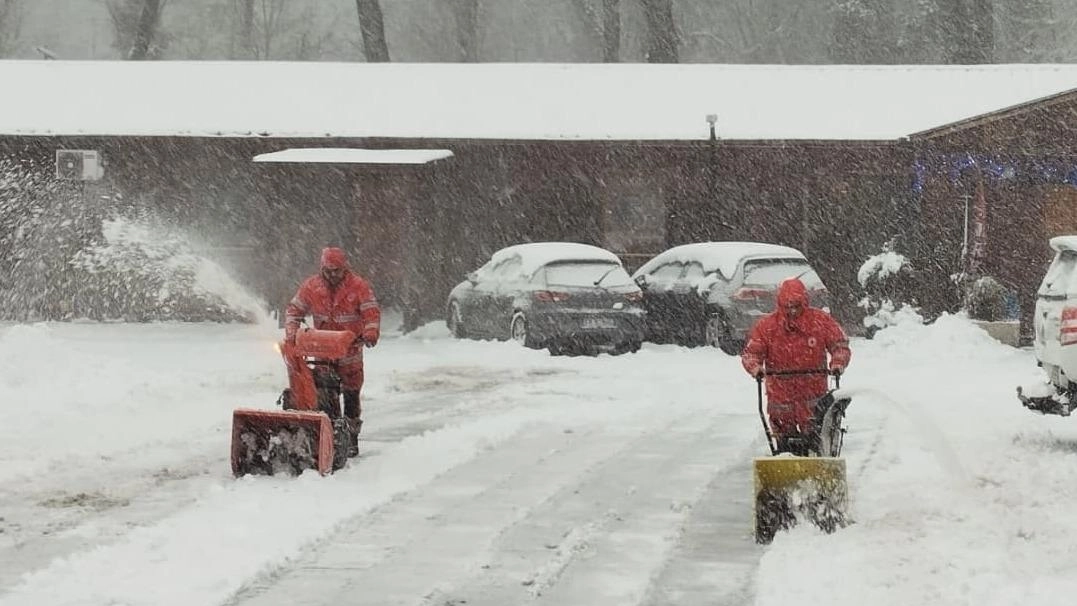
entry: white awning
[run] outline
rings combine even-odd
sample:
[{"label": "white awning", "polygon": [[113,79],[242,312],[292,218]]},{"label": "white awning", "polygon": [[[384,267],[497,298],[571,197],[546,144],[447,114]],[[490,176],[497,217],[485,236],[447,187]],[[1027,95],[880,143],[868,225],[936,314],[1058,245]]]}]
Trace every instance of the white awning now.
[{"label": "white awning", "polygon": [[253,158],[253,162],[270,163],[331,163],[354,164],[389,164],[420,165],[451,157],[453,153],[449,150],[439,149],[381,149],[377,150],[353,148],[297,148],[257,155]]}]

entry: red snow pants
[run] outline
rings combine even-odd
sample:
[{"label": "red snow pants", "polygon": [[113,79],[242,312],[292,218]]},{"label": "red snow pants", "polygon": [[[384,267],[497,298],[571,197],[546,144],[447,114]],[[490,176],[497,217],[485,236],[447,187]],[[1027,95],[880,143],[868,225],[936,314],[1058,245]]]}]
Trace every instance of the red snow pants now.
[{"label": "red snow pants", "polygon": [[812,429],[811,423],[814,415],[815,399],[808,401],[786,402],[767,402],[767,414],[772,430],[776,437],[783,437],[798,434],[808,435]]}]

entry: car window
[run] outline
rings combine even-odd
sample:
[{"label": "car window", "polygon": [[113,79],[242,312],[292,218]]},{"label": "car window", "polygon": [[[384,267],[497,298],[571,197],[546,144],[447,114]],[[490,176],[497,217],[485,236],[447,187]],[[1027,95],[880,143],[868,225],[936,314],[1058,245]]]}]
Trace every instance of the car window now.
[{"label": "car window", "polygon": [[698,281],[704,277],[705,273],[704,269],[701,263],[697,262],[691,262],[686,265],[682,277],[683,280],[694,283]]},{"label": "car window", "polygon": [[1066,294],[1074,283],[1077,272],[1074,271],[1077,266],[1077,252],[1066,250],[1057,254],[1042,281],[1038,294],[1042,296],[1061,296]]},{"label": "car window", "polygon": [[794,259],[760,259],[746,261],[744,265],[744,274],[743,283],[753,285],[777,286],[780,282],[787,278],[798,277],[809,290],[817,290],[825,288],[820,278],[806,261]]},{"label": "car window", "polygon": [[492,279],[501,282],[517,280],[522,279],[522,260],[518,257],[513,257],[496,266],[490,274]]},{"label": "car window", "polygon": [[678,262],[674,262],[661,265],[650,273],[647,277],[647,282],[657,285],[669,285],[676,281],[683,273],[684,267],[682,263]]},{"label": "car window", "polygon": [[603,262],[567,262],[548,264],[542,270],[546,285],[553,286],[593,287],[597,285],[606,288],[611,288],[628,286],[635,287],[629,274],[618,264]]},{"label": "car window", "polygon": [[496,262],[492,260],[486,263],[475,271],[474,274],[477,279],[481,281],[487,280],[496,270],[500,266],[506,262],[504,261],[500,261]]}]

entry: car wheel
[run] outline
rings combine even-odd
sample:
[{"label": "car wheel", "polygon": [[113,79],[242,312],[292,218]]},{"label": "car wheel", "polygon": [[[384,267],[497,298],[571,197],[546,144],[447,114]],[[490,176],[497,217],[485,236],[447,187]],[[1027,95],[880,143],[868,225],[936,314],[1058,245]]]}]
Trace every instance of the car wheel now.
[{"label": "car wheel", "polygon": [[524,346],[530,348],[536,348],[537,346],[529,330],[526,318],[522,312],[516,312],[513,317],[511,323],[511,338]]},{"label": "car wheel", "polygon": [[461,310],[458,302],[454,301],[450,303],[448,318],[448,327],[452,335],[456,338],[467,338],[467,335],[463,325]]}]

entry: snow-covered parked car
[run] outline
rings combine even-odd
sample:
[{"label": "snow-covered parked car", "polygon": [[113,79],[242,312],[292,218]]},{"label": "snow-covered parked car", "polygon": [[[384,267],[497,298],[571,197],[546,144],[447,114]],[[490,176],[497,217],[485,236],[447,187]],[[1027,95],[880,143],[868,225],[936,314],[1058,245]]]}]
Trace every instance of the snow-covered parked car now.
[{"label": "snow-covered parked car", "polygon": [[642,294],[614,253],[591,245],[561,242],[539,242],[511,246],[495,252],[485,264],[451,290],[447,303],[447,325],[457,338],[513,339],[530,348],[548,348],[551,353],[582,353],[604,348],[616,353],[637,352],[643,339],[645,312],[641,304]]},{"label": "snow-covered parked car", "polygon": [[1034,329],[1033,344],[1036,357],[1047,376],[1048,384],[1037,386],[1025,386],[1018,389],[1018,395],[1025,406],[1037,412],[1069,416],[1077,406],[1077,306],[1077,235],[1065,235],[1051,238],[1049,242],[1055,254],[1038,288],[1034,313]]},{"label": "snow-covered parked car", "polygon": [[731,355],[739,354],[744,345],[748,331],[760,317],[775,309],[777,285],[788,277],[799,277],[808,289],[812,305],[828,309],[828,296],[825,286],[804,255],[794,248],[769,243],[728,241],[685,244],[664,251],[641,266],[632,277],[644,292],[648,340],[686,345],[712,345]]}]

